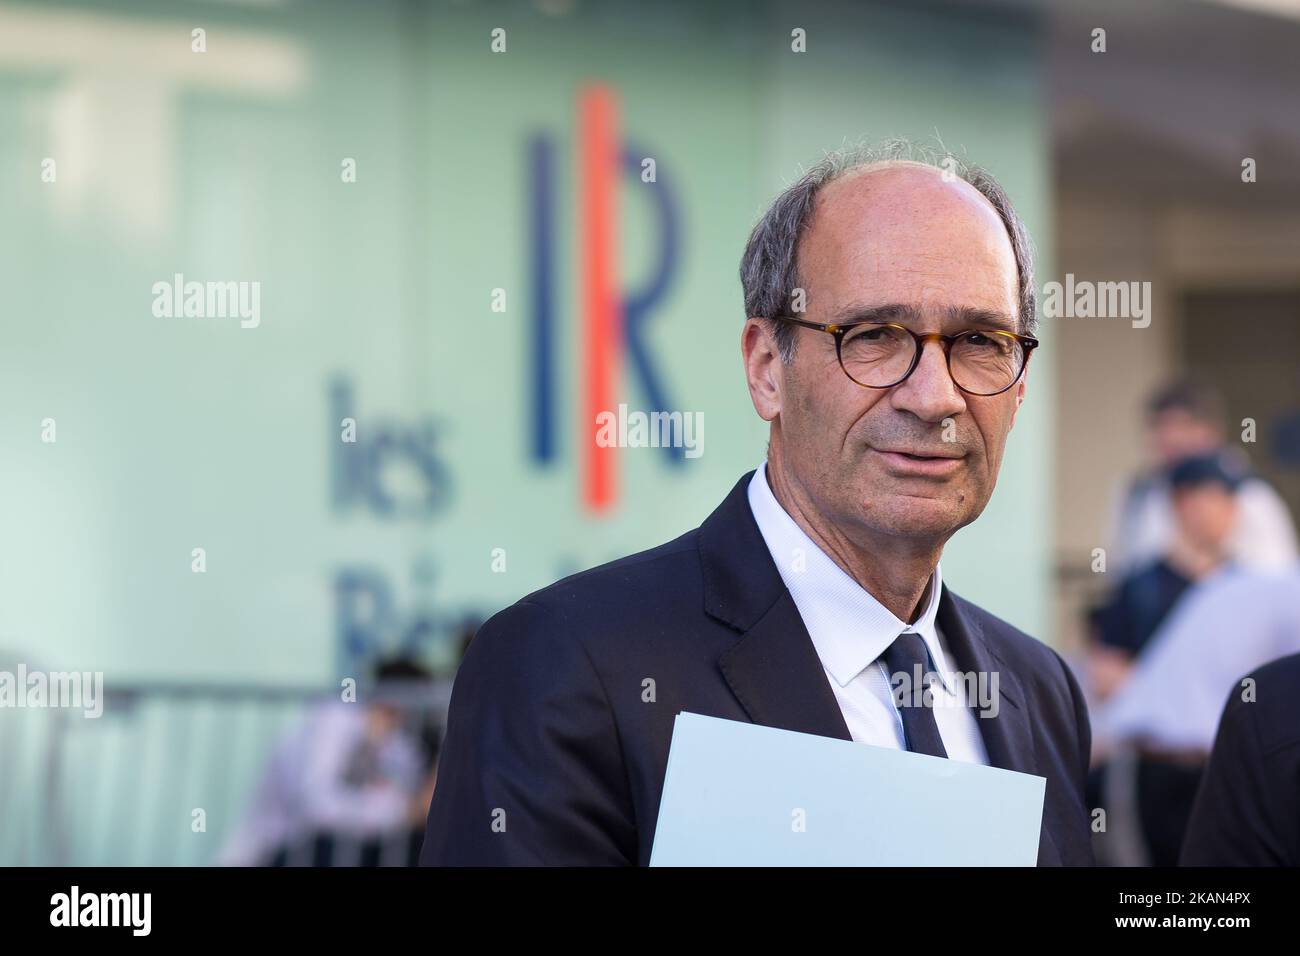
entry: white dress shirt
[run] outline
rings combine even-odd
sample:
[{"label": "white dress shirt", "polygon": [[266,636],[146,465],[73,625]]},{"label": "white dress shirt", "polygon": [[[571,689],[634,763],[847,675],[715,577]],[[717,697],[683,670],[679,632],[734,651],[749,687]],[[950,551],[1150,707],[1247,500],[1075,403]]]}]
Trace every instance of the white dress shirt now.
[{"label": "white dress shirt", "polygon": [[765,479],[766,461],[756,471],[748,487],[748,499],[762,536],[808,631],[854,742],[905,750],[903,726],[885,665],[878,659],[899,634],[909,630],[922,636],[942,682],[933,686],[934,715],[949,759],[988,765],[987,754],[975,718],[960,692],[962,684],[953,677],[948,650],[936,624],[942,582],[938,565],[932,577],[927,610],[912,624],[898,619],[819,548],[779,504]]}]

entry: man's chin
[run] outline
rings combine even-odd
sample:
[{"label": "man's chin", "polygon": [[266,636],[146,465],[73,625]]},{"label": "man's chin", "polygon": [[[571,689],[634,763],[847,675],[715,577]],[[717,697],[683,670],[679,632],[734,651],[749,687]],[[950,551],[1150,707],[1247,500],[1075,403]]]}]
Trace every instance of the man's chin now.
[{"label": "man's chin", "polygon": [[978,514],[971,514],[960,494],[951,488],[922,488],[896,488],[885,494],[876,493],[863,502],[862,515],[865,523],[885,533],[901,537],[928,539],[945,538],[975,519]]}]

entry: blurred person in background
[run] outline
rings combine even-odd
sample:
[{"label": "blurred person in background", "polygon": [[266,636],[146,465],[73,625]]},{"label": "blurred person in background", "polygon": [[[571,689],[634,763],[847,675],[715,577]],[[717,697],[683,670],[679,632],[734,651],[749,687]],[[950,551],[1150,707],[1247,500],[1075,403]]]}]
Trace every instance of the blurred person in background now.
[{"label": "blurred person in background", "polygon": [[1206,771],[1195,801],[1179,863],[1186,866],[1300,866],[1300,653],[1271,662],[1240,681],[1229,694]]},{"label": "blurred person in background", "polygon": [[1162,556],[1123,578],[1108,601],[1092,613],[1088,666],[1090,689],[1096,700],[1106,700],[1122,684],[1138,655],[1190,586],[1212,574],[1232,559],[1234,536],[1240,515],[1239,490],[1246,476],[1222,453],[1185,458],[1170,468],[1166,480],[1175,522],[1167,551]]},{"label": "blurred person in background", "polygon": [[223,849],[218,862],[227,865],[336,865],[340,862],[413,864],[436,774],[436,739],[419,720],[421,699],[430,686],[431,674],[416,661],[400,657],[379,663],[366,702],[329,701],[316,707],[304,721],[277,745],[245,817]]},{"label": "blurred person in background", "polygon": [[1094,715],[1094,759],[1126,752],[1135,756],[1134,803],[1128,810],[1109,803],[1108,815],[1131,813],[1137,819],[1117,821],[1122,825],[1137,822],[1145,848],[1145,857],[1153,866],[1175,866],[1200,780],[1208,760],[1226,694],[1238,686],[1239,677],[1281,656],[1300,652],[1300,565],[1277,571],[1258,571],[1230,563],[1191,587],[1148,643],[1124,685]]},{"label": "blurred person in background", "polygon": [[1246,475],[1238,490],[1238,519],[1230,541],[1230,555],[1245,566],[1264,569],[1285,567],[1296,561],[1299,553],[1294,525],[1285,503],[1271,485],[1258,476],[1250,475],[1247,457],[1238,449],[1225,447],[1224,423],[1226,415],[1220,396],[1210,387],[1191,381],[1179,381],[1158,390],[1147,403],[1147,433],[1153,466],[1134,480],[1124,494],[1112,540],[1111,566],[1128,575],[1167,555],[1174,535],[1174,517],[1167,474],[1182,459],[1215,454],[1224,455],[1231,466]]}]

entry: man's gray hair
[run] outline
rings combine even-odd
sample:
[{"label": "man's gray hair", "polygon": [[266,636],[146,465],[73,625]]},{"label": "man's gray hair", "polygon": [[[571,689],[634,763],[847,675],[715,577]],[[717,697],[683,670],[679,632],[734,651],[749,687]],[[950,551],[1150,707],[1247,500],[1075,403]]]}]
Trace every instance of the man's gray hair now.
[{"label": "man's gray hair", "polygon": [[[829,183],[863,166],[890,162],[917,162],[939,168],[970,184],[991,203],[1007,229],[1018,270],[1019,332],[1032,335],[1038,326],[1035,308],[1032,247],[1026,229],[1002,187],[985,170],[944,152],[896,138],[874,146],[863,146],[832,152],[777,197],[752,230],[739,267],[747,317],[770,317],[791,314],[795,290],[804,287],[798,275],[798,245],[811,220],[818,192]],[[772,322],[782,358],[786,364],[794,360],[794,328],[788,323]]]}]

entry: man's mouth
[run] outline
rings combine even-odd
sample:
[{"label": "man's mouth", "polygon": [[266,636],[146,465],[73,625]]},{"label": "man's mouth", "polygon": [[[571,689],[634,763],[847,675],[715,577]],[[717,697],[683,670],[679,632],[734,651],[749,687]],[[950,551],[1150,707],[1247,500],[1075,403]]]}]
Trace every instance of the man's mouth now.
[{"label": "man's mouth", "polygon": [[960,468],[963,455],[952,451],[929,453],[913,450],[891,450],[873,449],[883,460],[888,470],[899,475],[942,478],[952,474]]},{"label": "man's mouth", "polygon": [[935,454],[920,452],[894,451],[890,453],[903,455],[906,457],[921,460],[930,460],[938,458],[949,458],[954,459],[964,457],[960,455],[942,454]]}]

